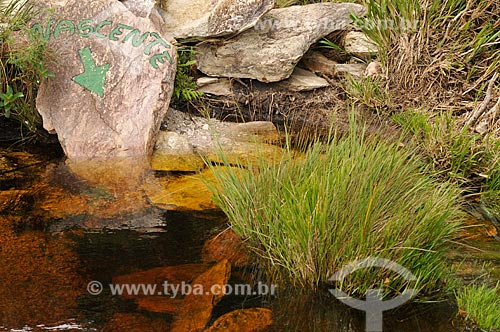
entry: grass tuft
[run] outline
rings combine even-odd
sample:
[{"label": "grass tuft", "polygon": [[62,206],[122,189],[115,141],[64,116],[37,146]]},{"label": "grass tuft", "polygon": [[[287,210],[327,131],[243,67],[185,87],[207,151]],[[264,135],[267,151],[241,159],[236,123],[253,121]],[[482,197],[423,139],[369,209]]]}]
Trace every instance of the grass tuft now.
[{"label": "grass tuft", "polygon": [[366,269],[359,273],[354,273],[340,285],[345,292],[363,295],[368,288],[384,288],[392,293],[399,293],[409,288],[428,291],[435,289],[446,272],[443,254],[459,225],[461,213],[457,203],[460,191],[451,183],[438,184],[421,162],[408,151],[400,149],[398,143],[385,143],[376,138],[367,139],[353,127],[346,137],[336,137],[328,144],[314,143],[301,158],[293,158],[293,151],[287,148],[280,162],[272,165],[264,161],[250,167],[250,172],[231,170],[222,172],[212,167],[219,186],[211,186],[216,202],[228,216],[233,229],[250,243],[262,260],[262,264],[272,280],[307,289],[315,289],[324,285],[331,276],[350,262],[369,257],[381,257],[392,260],[412,271],[418,278],[413,285],[381,269]]},{"label": "grass tuft", "polygon": [[45,68],[44,61],[46,54],[45,41],[28,28],[28,23],[34,16],[38,14],[38,10],[27,0],[12,0],[0,2],[0,116],[16,119],[31,131],[35,131],[41,127],[41,118],[36,109],[35,101],[40,80],[52,76]]},{"label": "grass tuft", "polygon": [[498,291],[500,288],[500,284],[497,284],[496,288],[489,288],[484,285],[479,286],[475,285],[470,285],[466,286],[456,295],[459,308],[465,312],[467,318],[477,323],[481,329],[492,332],[496,331],[500,331],[500,294]]}]

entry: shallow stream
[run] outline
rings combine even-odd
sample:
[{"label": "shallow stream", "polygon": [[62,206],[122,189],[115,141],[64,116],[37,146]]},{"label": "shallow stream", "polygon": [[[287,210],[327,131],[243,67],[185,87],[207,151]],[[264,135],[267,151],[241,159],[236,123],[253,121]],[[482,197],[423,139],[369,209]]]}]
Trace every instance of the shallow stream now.
[{"label": "shallow stream", "polygon": [[[183,207],[177,198],[169,202],[172,182],[184,183],[184,176],[170,173],[149,173],[139,186],[124,181],[110,186],[96,186],[71,174],[65,165],[61,153],[50,146],[42,151],[32,152],[0,149],[0,331],[167,331],[176,316],[175,309],[169,310],[153,300],[141,305],[135,299],[115,295],[106,287],[119,277],[143,271],[145,275],[156,268],[178,266],[178,273],[191,273],[203,265],[202,248],[208,239],[226,228],[226,217],[209,203],[192,202]],[[222,315],[236,309],[262,307],[272,309],[274,325],[268,330],[277,332],[302,331],[365,331],[365,314],[343,305],[327,292],[317,296],[294,296],[278,290],[275,296],[227,295],[213,308],[211,322]],[[458,316],[455,302],[451,298],[437,303],[407,305],[384,314],[384,331],[433,332],[470,330]],[[485,270],[489,272],[490,283],[500,279],[500,242],[480,232],[450,255],[459,267],[460,276],[467,281],[484,277]],[[234,269],[230,280],[232,284],[241,283],[250,272]],[[93,281],[99,281],[105,287],[99,295],[92,295],[88,285]],[[199,188],[195,186],[190,194],[198,194]],[[189,192],[180,196],[191,200]]]}]

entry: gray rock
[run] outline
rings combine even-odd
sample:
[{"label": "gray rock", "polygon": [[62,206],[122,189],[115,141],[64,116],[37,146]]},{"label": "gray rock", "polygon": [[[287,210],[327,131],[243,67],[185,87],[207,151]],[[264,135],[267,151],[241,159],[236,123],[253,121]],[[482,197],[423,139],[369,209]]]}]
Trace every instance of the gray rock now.
[{"label": "gray rock", "polygon": [[198,90],[207,94],[209,94],[217,96],[224,96],[228,97],[233,95],[233,91],[231,83],[229,79],[225,78],[221,78],[214,82],[207,84],[204,85],[198,89]]},{"label": "gray rock", "polygon": [[365,59],[369,59],[374,56],[378,53],[378,48],[363,32],[357,31],[349,31],[344,37],[344,47],[345,51],[359,58]]},{"label": "gray rock", "polygon": [[329,86],[328,81],[323,78],[317,76],[313,73],[309,71],[296,67],[294,70],[292,75],[287,79],[281,82],[277,83],[280,89],[286,89],[292,91],[308,91]]},{"label": "gray rock", "polygon": [[[197,171],[204,167],[204,159],[220,163],[228,162],[232,164],[251,162],[256,162],[260,157],[271,159],[282,155],[280,148],[269,143],[277,141],[278,135],[276,128],[271,122],[252,122],[241,124],[223,122],[213,119],[208,119],[200,117],[193,117],[181,112],[171,109],[167,117],[167,132],[160,135],[153,156],[152,169],[167,171]],[[178,148],[179,146],[192,147],[192,150]],[[221,150],[224,154],[224,158],[221,158]]]},{"label": "gray rock", "polygon": [[174,154],[188,154],[193,153],[193,148],[186,138],[178,133],[169,131],[163,131],[158,135],[158,139],[156,145],[156,149],[161,150],[168,151]]},{"label": "gray rock", "polygon": [[364,73],[364,76],[369,77],[378,77],[382,76],[383,78],[383,71],[382,64],[378,61],[371,61],[367,66]]},{"label": "gray rock", "polygon": [[153,155],[151,165],[152,169],[164,171],[197,171],[202,169],[205,165],[203,159],[196,155],[195,155],[193,147],[185,135],[171,131],[161,131],[159,135],[155,148],[155,152]]},{"label": "gray rock", "polygon": [[344,29],[347,24],[351,22],[350,12],[360,16],[366,13],[366,9],[362,5],[347,3],[319,3],[302,6],[296,6],[280,9],[273,9],[263,16],[252,29],[246,31],[231,39],[218,43],[203,43],[196,48],[198,61],[198,69],[210,76],[217,76],[256,79],[263,82],[274,82],[289,78],[298,62],[314,42],[335,31]]},{"label": "gray rock", "polygon": [[196,83],[198,87],[202,87],[210,84],[219,82],[220,79],[215,77],[201,77],[197,79]]},{"label": "gray rock", "polygon": [[349,74],[356,77],[360,77],[364,76],[367,65],[362,63],[349,63],[345,64],[336,64],[335,67],[335,71],[337,75],[344,75]]},{"label": "gray rock", "polygon": [[144,17],[148,17],[154,9],[156,4],[156,0],[122,0],[121,2],[133,13],[137,16]]},{"label": "gray rock", "polygon": [[69,160],[81,160],[130,157],[147,158],[151,153],[160,124],[167,110],[172,91],[176,67],[175,48],[171,45],[172,40],[163,27],[156,24],[151,19],[136,16],[121,2],[113,0],[68,0],[64,7],[55,10],[50,22],[43,18],[32,28],[48,37],[48,47],[55,55],[53,61],[48,64],[48,70],[56,76],[42,81],[37,98],[37,108],[42,116],[45,130],[57,133],[62,146]]},{"label": "gray rock", "polygon": [[214,37],[234,34],[239,33],[251,27],[257,22],[260,17],[274,7],[274,0],[164,0],[160,2],[163,11],[163,16],[166,22],[167,29],[172,33],[174,37],[179,39],[192,38],[201,38]]}]

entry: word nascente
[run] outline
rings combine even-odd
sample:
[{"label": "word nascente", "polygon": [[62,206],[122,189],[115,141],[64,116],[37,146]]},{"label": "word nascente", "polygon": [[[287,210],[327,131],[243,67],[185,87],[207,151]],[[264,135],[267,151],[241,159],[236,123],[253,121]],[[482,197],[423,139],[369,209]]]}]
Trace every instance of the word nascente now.
[{"label": "word nascente", "polygon": [[[41,24],[37,23],[32,26],[32,31],[41,35],[43,39],[47,41],[53,38],[65,38],[76,35],[83,38],[87,38],[94,36],[98,38],[109,39],[110,41],[119,42],[124,44],[130,41],[133,47],[144,47],[143,53],[148,56],[151,55],[153,47],[158,46],[165,49],[171,49],[170,44],[161,38],[157,32],[142,32],[138,29],[128,25],[120,23],[114,24],[111,20],[106,20],[96,23],[90,19],[83,19],[77,23],[70,20],[62,20],[56,23],[54,19],[50,19],[45,27]],[[150,58],[149,62],[153,68],[158,69],[159,67],[158,62],[163,64],[167,60],[170,64],[174,64],[168,50],[161,53],[153,54]]]}]

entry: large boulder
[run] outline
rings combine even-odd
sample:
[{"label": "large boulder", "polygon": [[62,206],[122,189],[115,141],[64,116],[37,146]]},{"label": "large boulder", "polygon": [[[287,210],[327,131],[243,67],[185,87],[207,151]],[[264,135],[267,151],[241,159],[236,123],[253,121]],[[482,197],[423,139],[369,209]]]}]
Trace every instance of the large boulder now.
[{"label": "large boulder", "polygon": [[176,65],[175,50],[170,37],[163,26],[158,24],[147,15],[139,17],[121,2],[114,0],[68,0],[48,18],[42,18],[33,25],[32,29],[42,34],[47,41],[49,49],[54,55],[52,61],[48,63],[48,71],[55,75],[42,81],[37,98],[37,108],[42,116],[45,130],[56,133],[68,158],[73,161],[130,157],[145,158],[151,153],[160,124],[167,110],[173,88]]},{"label": "large boulder", "polygon": [[201,71],[210,76],[217,76],[256,79],[263,82],[274,82],[284,80],[291,75],[296,65],[313,43],[335,31],[344,29],[351,21],[350,14],[360,16],[365,14],[366,10],[362,5],[347,3],[319,3],[302,6],[296,6],[280,9],[273,9],[263,16],[252,29],[246,31],[231,39],[218,43],[203,43],[196,48],[198,56],[198,67]]},{"label": "large boulder", "polygon": [[159,2],[164,10],[163,15],[166,22],[166,27],[175,37],[180,39],[189,38],[201,38],[222,36],[239,33],[253,26],[261,16],[274,7],[274,0],[164,0]]}]

